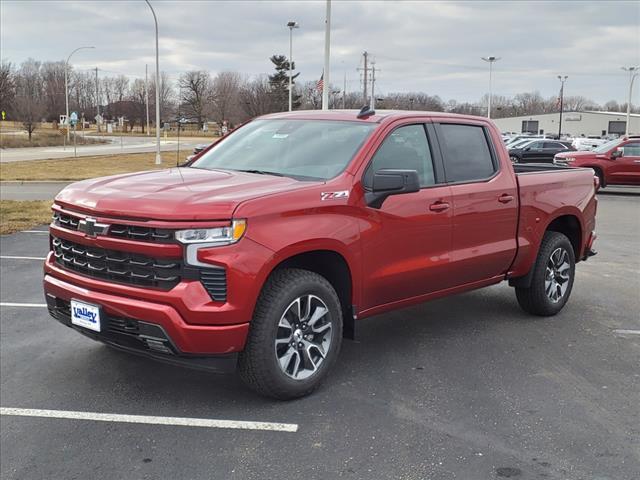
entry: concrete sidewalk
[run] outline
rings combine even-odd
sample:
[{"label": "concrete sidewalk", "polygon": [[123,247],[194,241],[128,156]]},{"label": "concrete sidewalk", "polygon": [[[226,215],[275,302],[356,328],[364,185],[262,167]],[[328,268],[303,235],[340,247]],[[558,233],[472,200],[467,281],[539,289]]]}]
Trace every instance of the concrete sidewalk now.
[{"label": "concrete sidewalk", "polygon": [[66,186],[74,182],[64,181],[60,182],[44,181],[4,181],[0,183],[0,200],[51,200]]}]

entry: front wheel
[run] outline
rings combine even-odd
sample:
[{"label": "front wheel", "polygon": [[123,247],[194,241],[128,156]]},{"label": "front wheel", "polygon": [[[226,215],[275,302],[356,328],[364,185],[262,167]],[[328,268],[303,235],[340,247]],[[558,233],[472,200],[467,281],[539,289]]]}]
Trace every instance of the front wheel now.
[{"label": "front wheel", "polygon": [[515,156],[510,156],[510,159],[512,163],[515,163],[513,164],[519,163],[519,157]]},{"label": "front wheel", "polygon": [[521,308],[527,312],[541,316],[551,316],[557,314],[564,306],[568,300],[572,290],[575,272],[575,256],[572,244],[564,234],[558,232],[548,231],[544,235],[536,261],[530,286],[526,288],[516,286],[516,297]]},{"label": "front wheel", "polygon": [[243,381],[252,389],[263,395],[279,399],[290,399],[307,395],[317,388],[328,372],[338,355],[342,339],[342,311],[338,297],[331,284],[323,277],[313,272],[299,269],[282,269],[272,274],[260,295],[244,351],[239,355],[238,370]]}]

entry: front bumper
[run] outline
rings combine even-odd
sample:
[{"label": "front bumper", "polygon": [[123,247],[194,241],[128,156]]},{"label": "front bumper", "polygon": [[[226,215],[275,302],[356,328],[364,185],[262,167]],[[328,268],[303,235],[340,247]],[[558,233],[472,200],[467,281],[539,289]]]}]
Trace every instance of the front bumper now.
[{"label": "front bumper", "polygon": [[[68,305],[71,299],[101,306],[107,320],[105,329],[97,334],[74,325],[74,328],[93,338],[119,347],[171,358],[223,355],[241,351],[244,347],[249,328],[249,323],[222,325],[193,325],[186,322],[175,308],[168,304],[111,294],[79,286],[46,273],[44,279],[44,288],[48,306],[53,316],[67,326],[71,326]],[[128,331],[127,325],[136,326]],[[123,327],[116,328],[116,322]]]}]

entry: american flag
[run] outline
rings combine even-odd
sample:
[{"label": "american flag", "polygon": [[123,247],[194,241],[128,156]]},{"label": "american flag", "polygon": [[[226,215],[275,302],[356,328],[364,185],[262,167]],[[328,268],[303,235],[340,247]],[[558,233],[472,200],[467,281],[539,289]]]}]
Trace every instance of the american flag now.
[{"label": "american flag", "polygon": [[319,92],[323,92],[324,82],[323,78],[324,74],[323,72],[320,78],[317,82],[316,84],[316,88]]}]

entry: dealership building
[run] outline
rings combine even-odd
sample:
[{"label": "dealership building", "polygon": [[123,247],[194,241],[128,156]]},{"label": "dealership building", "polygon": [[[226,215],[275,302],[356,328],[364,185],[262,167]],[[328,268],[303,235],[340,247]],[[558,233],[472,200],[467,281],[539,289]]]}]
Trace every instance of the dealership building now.
[{"label": "dealership building", "polygon": [[[575,112],[563,112],[562,121],[562,133],[574,136],[586,136],[593,135],[602,136],[610,134],[624,135],[626,128],[626,113],[595,111],[585,111]],[[502,132],[510,132],[540,134],[557,134],[559,130],[559,121],[560,115],[559,113],[532,115],[494,119],[495,123]],[[640,114],[631,114],[629,133],[640,134]]]}]

